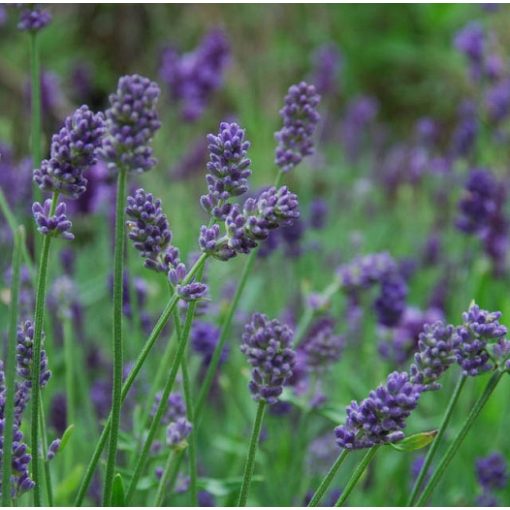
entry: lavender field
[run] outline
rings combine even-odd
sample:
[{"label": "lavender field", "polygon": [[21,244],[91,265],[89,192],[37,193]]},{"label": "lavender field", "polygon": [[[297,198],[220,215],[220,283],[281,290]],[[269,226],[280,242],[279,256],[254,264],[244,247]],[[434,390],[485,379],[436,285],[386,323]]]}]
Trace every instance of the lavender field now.
[{"label": "lavender field", "polygon": [[510,340],[506,329],[510,322],[510,7],[502,4],[317,5],[0,4],[0,494],[2,506],[223,506],[282,507],[331,506],[510,506]]}]

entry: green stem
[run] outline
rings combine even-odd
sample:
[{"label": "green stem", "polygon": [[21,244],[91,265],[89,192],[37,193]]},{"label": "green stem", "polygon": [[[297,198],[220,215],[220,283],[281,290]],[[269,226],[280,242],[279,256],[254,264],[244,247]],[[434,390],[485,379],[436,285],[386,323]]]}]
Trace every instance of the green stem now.
[{"label": "green stem", "polygon": [[466,376],[462,374],[458,381],[455,389],[450,399],[448,406],[436,435],[428,451],[421,469],[414,485],[412,493],[408,501],[406,506],[412,506],[415,502],[424,480],[429,470],[430,465],[450,421],[452,414],[467,378]]},{"label": "green stem", "polygon": [[[41,134],[42,130],[41,115],[41,90],[40,67],[38,41],[38,35],[37,31],[33,31],[30,35],[31,49],[31,142],[32,162],[33,168],[39,168],[41,161]],[[40,201],[40,190],[36,186],[34,198]]]},{"label": "green stem", "polygon": [[[196,433],[194,425],[187,439],[188,443],[190,486],[190,492],[191,502],[190,506],[198,507],[197,476],[197,466],[196,443]],[[183,356],[181,363],[181,368],[184,394],[188,421],[193,425],[194,421],[193,398],[187,359],[187,344]]]},{"label": "green stem", "polygon": [[103,506],[110,506],[111,497],[116,459],[122,400],[121,395],[122,388],[123,354],[122,322],[123,314],[123,280],[124,228],[125,210],[124,203],[126,191],[126,184],[127,172],[122,166],[118,171],[116,205],[115,236],[114,258],[113,309],[113,381],[110,438],[105,477],[105,482],[103,498]]},{"label": "green stem", "polygon": [[335,506],[339,507],[343,505],[349,496],[363,474],[369,464],[373,458],[380,447],[380,445],[377,445],[370,448],[361,461],[355,470],[342,493],[337,501]]},{"label": "green stem", "polygon": [[[40,365],[42,334],[42,330],[44,318],[49,254],[52,237],[44,234],[43,238],[37,282],[34,327],[33,352],[32,391],[31,439],[32,461],[32,478],[35,484],[34,491],[34,506],[41,506],[40,488],[39,467],[39,446],[38,437],[39,433],[40,389]],[[58,200],[58,193],[55,192],[52,199],[50,215],[54,215]]]},{"label": "green stem", "polygon": [[249,255],[234,296],[231,302],[221,328],[219,340],[214,350],[210,363],[208,367],[197,398],[194,412],[196,429],[198,428],[204,404],[207,398],[217,370],[226,341],[230,332],[230,327],[236,310],[255,261],[256,257],[256,250],[253,250]]},{"label": "green stem", "polygon": [[[15,217],[7,201],[4,192],[0,187],[0,210],[4,216],[14,237],[18,228],[18,225]],[[36,282],[35,277],[35,271],[34,267],[33,262],[28,251],[25,240],[21,247],[21,249],[24,261],[28,268],[32,279],[33,286],[35,287]]]},{"label": "green stem", "polygon": [[294,345],[297,346],[300,344],[307,330],[315,315],[315,311],[311,308],[307,307],[305,310],[297,326],[293,341]]},{"label": "green stem", "polygon": [[335,462],[331,468],[322,481],[309,503],[308,506],[313,507],[317,507],[325,493],[328,489],[334,478],[338,470],[343,463],[350,451],[346,449],[343,449],[337,458]]},{"label": "green stem", "polygon": [[[178,300],[177,296],[172,296],[166,306],[148,338],[137,359],[122,388],[122,403],[127,396],[129,391],[146,360],[155,343],[169,319]],[[79,488],[74,504],[74,506],[81,506],[89,486],[107,440],[111,425],[111,412],[97,443]],[[196,273],[203,265],[208,256],[203,254],[196,262],[190,270],[183,283],[189,283]]]},{"label": "green stem", "polygon": [[[64,342],[65,366],[66,398],[66,417],[67,427],[75,423],[75,405],[74,378],[75,368],[73,358],[73,347],[74,349],[72,334],[72,322],[69,316],[70,310],[68,310],[66,316],[62,317]],[[67,472],[72,468],[73,452],[72,443],[66,446],[65,455],[65,468]]]},{"label": "green stem", "polygon": [[161,420],[164,412],[168,404],[168,398],[173,388],[179,368],[181,367],[183,357],[185,352],[197,302],[193,301],[188,304],[188,309],[184,328],[180,339],[175,357],[156,412],[150,424],[149,430],[134,470],[132,478],[126,494],[126,503],[129,503],[136,489],[137,484],[140,477],[146,464],[154,438],[161,424]]},{"label": "green stem", "polygon": [[256,416],[252,431],[244,472],[242,484],[237,506],[242,507],[246,506],[247,499],[252,477],[254,472],[255,458],[265,411],[265,401],[260,400],[258,404]]},{"label": "green stem", "polygon": [[172,473],[172,465],[176,464],[173,462],[176,458],[176,451],[173,449],[171,449],[168,454],[163,473],[159,483],[155,499],[154,507],[159,507],[163,506],[165,497],[167,493],[166,489]]},{"label": "green stem", "polygon": [[40,416],[41,436],[43,460],[43,464],[45,477],[46,493],[47,494],[48,506],[53,506],[53,494],[50,468],[49,461],[47,457],[48,451],[47,447],[48,443],[47,436],[44,408],[42,400],[40,400]]},{"label": "green stem", "polygon": [[2,473],[2,506],[6,507],[11,506],[11,483],[12,461],[12,453],[14,418],[15,380],[16,360],[17,326],[19,307],[20,272],[21,262],[21,246],[23,242],[23,227],[19,227],[16,231],[14,238],[14,243],[12,261],[12,274],[10,304],[9,327],[7,350],[5,358],[5,384],[6,390],[4,410],[5,408],[3,440]]},{"label": "green stem", "polygon": [[488,382],[482,394],[475,403],[472,408],[461,429],[452,443],[447,450],[424,489],[420,497],[414,506],[424,506],[428,500],[437,484],[441,478],[449,464],[457,452],[462,443],[474,422],[489,399],[500,380],[504,372],[497,370]]}]

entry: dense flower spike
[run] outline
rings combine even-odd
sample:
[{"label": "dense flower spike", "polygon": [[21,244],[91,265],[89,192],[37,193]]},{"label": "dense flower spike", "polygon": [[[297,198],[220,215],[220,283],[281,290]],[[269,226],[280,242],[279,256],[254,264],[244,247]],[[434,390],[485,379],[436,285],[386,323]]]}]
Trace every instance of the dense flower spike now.
[{"label": "dense flower spike", "polygon": [[83,172],[95,164],[105,130],[104,125],[104,118],[102,113],[95,114],[86,106],[82,106],[66,119],[63,127],[52,139],[50,159],[42,161],[40,169],[34,170],[34,180],[42,190],[61,193],[72,198],[77,198],[86,191],[87,179],[83,176]]},{"label": "dense flower spike", "polygon": [[388,327],[393,327],[398,324],[406,308],[407,285],[403,277],[396,273],[384,278],[381,283],[380,295],[375,301],[374,305],[379,324]]},{"label": "dense flower spike", "polygon": [[456,329],[454,341],[454,351],[457,361],[461,367],[465,375],[470,376],[476,376],[493,369],[493,364],[487,349],[489,341],[496,342],[504,337],[507,332],[507,328],[499,324],[500,312],[490,312],[480,309],[478,305],[472,304],[467,312],[463,313],[463,318],[464,324]]},{"label": "dense flower spike", "polygon": [[27,31],[36,32],[44,28],[51,22],[52,18],[51,14],[46,10],[38,6],[28,7],[23,6],[21,11],[18,25],[18,29],[22,31]]},{"label": "dense flower spike", "polygon": [[306,357],[306,364],[308,369],[314,371],[322,371],[336,362],[340,359],[345,343],[345,339],[343,336],[334,334],[335,321],[329,316],[325,316],[318,319],[312,326],[308,332],[302,347]]},{"label": "dense flower spike", "polygon": [[265,190],[256,198],[247,198],[243,209],[237,204],[233,204],[225,219],[225,226],[226,234],[222,237],[218,224],[211,227],[202,226],[199,241],[201,251],[221,260],[227,260],[239,253],[248,253],[257,246],[257,241],[266,239],[270,231],[282,225],[287,225],[300,216],[297,196],[288,190],[287,186],[283,186],[278,189],[272,187]]},{"label": "dense flower spike", "polygon": [[136,190],[135,194],[127,198],[128,205],[126,209],[128,237],[133,241],[134,246],[145,260],[145,267],[156,271],[167,272],[168,268],[163,259],[164,253],[170,243],[172,238],[172,234],[170,230],[168,220],[161,207],[161,201],[158,199],[154,199],[153,195],[140,188]]},{"label": "dense flower spike", "polygon": [[478,233],[488,226],[489,219],[496,209],[496,203],[498,192],[498,184],[492,173],[486,169],[472,169],[465,186],[466,191],[459,203],[459,209],[460,215],[457,221],[457,227],[461,230],[467,233]]},{"label": "dense flower spike", "polygon": [[51,216],[51,208],[52,200],[47,198],[42,206],[39,202],[34,202],[32,209],[35,222],[38,230],[41,234],[56,237],[60,237],[66,240],[73,240],[74,236],[70,231],[72,224],[66,215],[66,202],[61,202],[56,206],[55,213]]},{"label": "dense flower spike", "polygon": [[409,376],[406,372],[394,372],[389,375],[385,384],[370,392],[369,397],[359,404],[354,401],[347,407],[347,419],[345,424],[336,428],[335,432],[338,445],[346,449],[355,449],[368,448],[378,444],[385,444],[401,440],[404,436],[403,430],[406,425],[406,420],[416,407],[421,394],[421,388],[410,381]]},{"label": "dense flower spike", "polygon": [[[29,384],[31,384],[33,361],[33,345],[34,327],[32,321],[27,320],[22,324],[18,326],[17,335],[17,345],[16,349],[17,367],[17,374]],[[45,386],[51,376],[51,372],[48,368],[48,362],[46,353],[44,349],[41,350],[40,365],[40,384],[41,388]]]},{"label": "dense flower spike", "polygon": [[106,121],[107,135],[103,147],[104,158],[108,163],[110,169],[115,170],[121,167],[132,172],[142,173],[149,170],[157,163],[152,154],[151,142],[155,132],[160,128],[160,123],[156,109],[160,91],[158,85],[147,78],[137,75],[129,75],[120,78],[117,91],[109,97],[110,107],[106,112]]},{"label": "dense flower spike", "polygon": [[248,188],[248,179],[251,174],[250,166],[251,162],[246,156],[250,144],[245,138],[245,131],[235,123],[221,122],[218,135],[208,134],[210,160],[207,165],[208,173],[206,177],[209,193],[201,197],[202,207],[215,218],[224,220],[230,209],[230,204],[225,202],[232,197],[244,194]]},{"label": "dense flower spike", "polygon": [[398,267],[394,259],[387,252],[383,252],[368,255],[356,258],[350,263],[340,267],[337,272],[340,278],[342,287],[346,292],[355,292],[359,290],[368,288],[377,283],[381,282],[383,279],[397,271]]},{"label": "dense flower spike", "polygon": [[312,80],[315,86],[317,91],[321,96],[335,93],[338,86],[337,79],[342,63],[342,56],[339,50],[335,44],[327,44],[320,47],[314,54],[314,71]]},{"label": "dense flower spike", "polygon": [[485,457],[482,457],[476,460],[476,474],[479,484],[485,489],[501,489],[505,488],[509,480],[509,476],[507,468],[507,463],[503,455],[497,452],[494,452]]},{"label": "dense flower spike", "polygon": [[276,403],[285,385],[292,374],[292,369],[295,362],[295,354],[291,347],[293,332],[288,326],[275,319],[271,320],[263,314],[255,313],[251,318],[250,322],[245,326],[242,338],[241,350],[248,360],[253,369],[250,384],[250,390],[254,399],[258,401],[262,400],[270,404]]},{"label": "dense flower spike", "polygon": [[453,326],[447,325],[440,321],[430,324],[425,324],[423,332],[419,334],[418,349],[414,359],[415,363],[411,364],[410,375],[410,382],[424,386],[422,391],[431,391],[440,389],[440,385],[437,381],[455,360],[453,353],[453,339],[455,331]]},{"label": "dense flower spike", "polygon": [[190,122],[196,121],[203,113],[212,94],[221,86],[224,73],[229,61],[230,53],[229,43],[223,31],[216,29],[207,33],[197,48],[192,52],[182,55],[172,48],[165,49],[162,55],[162,60],[159,72],[162,80],[167,84],[172,99],[179,104],[182,118]]},{"label": "dense flower spike", "polygon": [[[26,380],[20,384],[16,383],[16,385],[13,432],[12,455],[12,471],[10,487],[10,492],[12,497],[16,497],[29,490],[33,489],[35,483],[30,479],[29,465],[31,458],[27,446],[23,440],[23,434],[21,430],[21,421],[22,415],[29,397],[29,384]],[[3,451],[3,443],[5,420],[5,407],[6,397],[5,376],[3,363],[0,359],[0,452]],[[0,496],[3,490],[0,479]]]},{"label": "dense flower spike", "polygon": [[317,93],[315,87],[304,82],[291,86],[285,99],[285,106],[279,111],[283,121],[283,128],[274,135],[278,143],[275,155],[275,161],[278,167],[284,172],[289,172],[302,161],[304,157],[314,154],[313,134],[320,118],[317,108],[321,98]]}]

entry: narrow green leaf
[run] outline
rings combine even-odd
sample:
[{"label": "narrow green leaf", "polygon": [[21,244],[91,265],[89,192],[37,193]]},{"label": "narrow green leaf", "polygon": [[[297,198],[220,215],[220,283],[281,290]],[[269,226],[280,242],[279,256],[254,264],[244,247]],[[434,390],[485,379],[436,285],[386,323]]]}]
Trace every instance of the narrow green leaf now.
[{"label": "narrow green leaf", "polygon": [[59,449],[60,453],[61,452],[63,451],[70,440],[74,432],[75,427],[73,423],[67,427],[62,437]]},{"label": "narrow green leaf", "polygon": [[[222,497],[234,492],[238,492],[242,483],[242,477],[235,477],[221,480],[210,478],[199,478],[197,482],[198,487],[218,497]],[[259,483],[263,481],[263,476],[254,475],[251,480],[252,483]]]},{"label": "narrow green leaf", "polygon": [[437,430],[430,431],[414,434],[407,437],[397,443],[390,443],[390,446],[399,451],[403,451],[408,452],[418,450],[423,448],[429,445],[433,440],[437,433]]},{"label": "narrow green leaf", "polygon": [[112,490],[111,507],[122,507],[126,506],[125,503],[125,498],[124,487],[121,475],[118,472],[114,477],[113,481]]}]

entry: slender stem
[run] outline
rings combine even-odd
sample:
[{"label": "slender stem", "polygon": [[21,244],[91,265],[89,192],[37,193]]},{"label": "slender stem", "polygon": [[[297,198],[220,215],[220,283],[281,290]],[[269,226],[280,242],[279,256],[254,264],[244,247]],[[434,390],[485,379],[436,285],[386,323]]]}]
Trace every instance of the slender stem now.
[{"label": "slender stem", "polygon": [[[130,389],[147,358],[155,343],[169,319],[178,300],[177,296],[172,296],[168,302],[140,353],[122,388],[122,403],[128,395]],[[75,500],[74,506],[81,506],[89,486],[107,440],[111,425],[111,412],[96,445],[90,461],[87,467]],[[183,283],[189,283],[196,273],[203,265],[207,259],[207,255],[203,254],[196,262],[190,270]]]},{"label": "slender stem", "polygon": [[[33,168],[39,168],[41,161],[41,133],[42,129],[41,116],[41,91],[40,66],[38,40],[38,34],[36,30],[30,33],[31,51],[31,142],[32,162]],[[40,190],[36,186],[34,198],[40,200]]]},{"label": "slender stem", "polygon": [[140,477],[146,464],[155,435],[160,426],[163,414],[168,404],[168,398],[173,388],[179,368],[180,368],[186,347],[192,323],[197,302],[193,301],[189,303],[184,328],[180,339],[175,357],[156,412],[150,424],[149,430],[134,470],[126,495],[126,503],[129,503],[136,489],[137,484]]},{"label": "slender stem", "polygon": [[[196,443],[196,433],[194,425],[194,406],[189,372],[188,367],[188,358],[187,354],[188,348],[187,343],[181,363],[181,369],[187,416],[188,421],[192,424],[192,428],[187,440],[188,444],[189,466],[191,506],[198,506],[197,477],[197,466]],[[179,318],[177,313],[175,313],[176,318],[175,319],[176,324],[179,324]]]},{"label": "slender stem", "polygon": [[315,315],[315,311],[311,308],[306,308],[297,326],[293,341],[294,345],[297,346],[300,344],[307,330]]},{"label": "slender stem", "polygon": [[262,399],[258,404],[256,416],[252,431],[244,472],[242,484],[237,506],[242,507],[246,506],[247,499],[252,477],[254,471],[255,459],[257,449],[264,416],[266,403]]},{"label": "slender stem", "polygon": [[[66,399],[66,418],[67,426],[75,423],[75,403],[74,380],[74,376],[75,368],[73,358],[73,350],[72,325],[71,318],[67,315],[70,313],[70,309],[62,318],[63,326],[65,365]],[[72,444],[68,444],[65,451],[65,465],[66,471],[70,470],[72,466],[73,456],[73,451]]]},{"label": "slender stem", "polygon": [[463,373],[458,380],[456,387],[450,399],[448,406],[436,435],[428,451],[421,469],[414,485],[412,493],[408,501],[406,506],[412,506],[418,497],[419,491],[428,472],[430,465],[450,421],[452,414],[467,378]]},{"label": "slender stem", "polygon": [[159,483],[155,499],[154,507],[158,507],[163,506],[165,497],[167,493],[166,489],[172,473],[172,465],[175,465],[174,461],[176,458],[176,453],[175,449],[171,449],[168,454],[163,473]]},{"label": "slender stem", "polygon": [[51,473],[49,463],[47,456],[48,452],[47,445],[48,445],[44,407],[42,400],[40,400],[40,414],[41,438],[43,459],[43,463],[45,478],[46,491],[48,503],[48,506],[53,506],[53,494],[51,477]]},{"label": "slender stem", "polygon": [[256,258],[256,251],[254,250],[248,255],[248,259],[246,263],[239,283],[234,296],[231,302],[221,328],[219,340],[214,350],[210,363],[208,367],[198,395],[194,413],[196,427],[198,428],[200,421],[203,407],[207,398],[217,370],[226,341],[230,332],[231,323],[243,292],[250,273]]},{"label": "slender stem", "polygon": [[126,169],[120,167],[118,172],[117,185],[115,230],[113,300],[113,379],[111,421],[111,426],[109,446],[106,469],[103,499],[103,506],[110,506],[111,497],[116,459],[122,400],[121,395],[122,388],[123,354],[122,322],[123,314],[122,308],[123,302],[123,266],[124,244],[124,226],[125,212],[124,203],[126,191]]},{"label": "slender stem", "polygon": [[313,507],[317,507],[325,493],[328,489],[336,474],[338,470],[345,460],[350,452],[351,450],[343,449],[337,458],[335,462],[326,475],[317,489],[309,503],[308,506]]},{"label": "slender stem", "polygon": [[380,447],[380,445],[377,445],[370,448],[356,468],[345,488],[342,492],[340,496],[335,505],[338,507],[343,505],[349,496],[363,474],[369,464],[373,458]]},{"label": "slender stem", "polygon": [[6,392],[4,410],[5,408],[3,439],[2,474],[2,506],[6,507],[11,505],[11,488],[12,454],[14,419],[15,378],[16,364],[16,354],[17,324],[19,309],[20,272],[21,262],[21,245],[23,242],[23,227],[19,227],[16,231],[14,238],[14,243],[12,261],[12,274],[10,304],[9,327],[7,350],[5,358],[5,382]]},{"label": "slender stem", "polygon": [[[31,441],[32,457],[32,478],[35,484],[34,491],[34,506],[41,506],[39,470],[39,447],[38,436],[39,432],[40,390],[40,366],[42,335],[42,331],[44,320],[46,291],[48,267],[49,254],[52,237],[44,234],[42,245],[37,283],[35,310],[33,350],[32,391]],[[53,215],[58,201],[58,193],[53,193],[50,215]]]},{"label": "slender stem", "polygon": [[[8,203],[4,193],[0,186],[0,210],[4,216],[14,237],[16,233],[18,226],[16,219]],[[29,270],[32,280],[34,287],[36,282],[35,277],[35,272],[34,265],[27,248],[25,240],[22,244],[21,249],[24,261]]]},{"label": "slender stem", "polygon": [[461,429],[452,443],[447,450],[424,489],[420,497],[414,506],[424,506],[446,469],[458,450],[474,422],[489,399],[500,380],[504,372],[497,370],[488,382],[482,394],[475,403],[472,408]]}]

